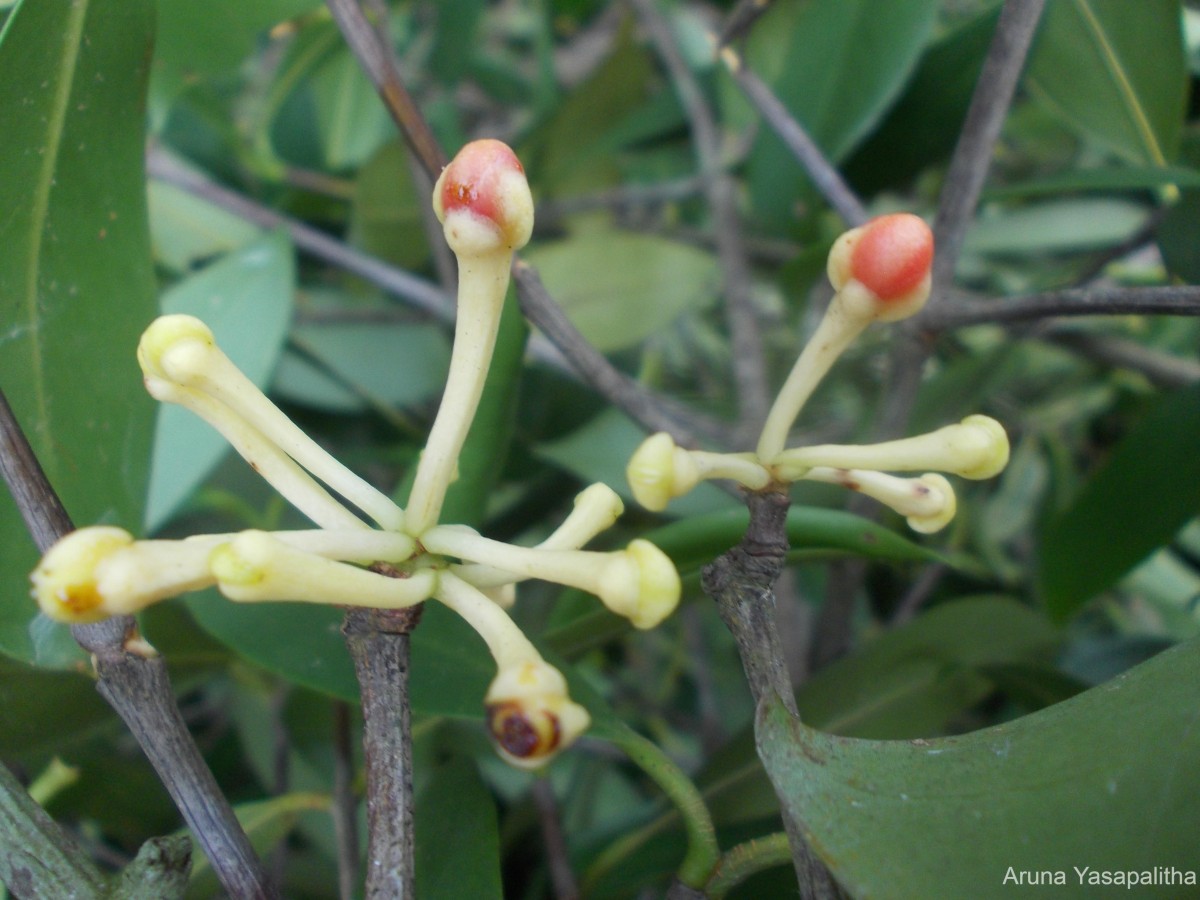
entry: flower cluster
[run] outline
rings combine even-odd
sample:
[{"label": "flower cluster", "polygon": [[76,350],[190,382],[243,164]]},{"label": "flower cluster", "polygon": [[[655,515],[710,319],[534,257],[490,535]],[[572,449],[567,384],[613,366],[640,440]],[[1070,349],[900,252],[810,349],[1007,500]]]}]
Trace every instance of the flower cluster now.
[{"label": "flower cluster", "polygon": [[[163,599],[213,585],[235,602],[298,601],[388,609],[407,608],[433,598],[456,610],[482,636],[499,670],[485,697],[488,726],[501,754],[516,766],[537,767],[578,737],[590,724],[587,712],[569,698],[564,675],[546,662],[506,612],[518,581],[536,577],[589,591],[638,628],[653,628],[679,603],[680,581],[672,562],[652,543],[636,539],[622,552],[594,552],[581,548],[620,516],[623,504],[612,490],[598,483],[581,492],[564,523],[536,548],[519,547],[488,539],[469,527],[439,523],[441,509],[478,404],[492,355],[514,252],[526,243],[532,230],[533,204],[522,167],[508,146],[486,139],[467,145],[442,173],[434,189],[434,206],[459,265],[458,306],[453,353],[443,396],[404,509],[332,458],[278,409],[218,348],[208,327],[192,316],[165,316],[150,324],[137,352],[148,392],[160,401],[181,404],[213,425],[252,467],[318,527],[311,530],[205,535],[179,541],[137,540],[121,529],[105,526],[86,527],[66,536],[48,551],[32,575],[35,597],[47,616],[74,624],[135,612]],[[350,506],[377,524],[369,526]]]},{"label": "flower cluster", "polygon": [[[970,479],[987,479],[999,473],[1007,463],[1010,448],[1002,425],[987,416],[974,415],[925,435],[870,445],[822,445],[786,448],[788,433],[809,396],[838,357],[871,322],[895,322],[919,312],[930,294],[933,239],[928,226],[917,216],[902,213],[882,216],[843,234],[830,249],[827,271],[836,292],[812,338],[802,351],[769,413],[754,453],[717,453],[679,448],[667,433],[652,434],[635,452],[627,466],[627,478],[636,499],[649,510],[663,510],[671,499],[684,495],[704,479],[730,479],[753,491],[807,480],[836,483],[872,497],[905,516],[911,529],[930,534],[949,524],[956,512],[956,495],[942,471]],[[914,478],[904,478],[888,473],[933,470]]]}]

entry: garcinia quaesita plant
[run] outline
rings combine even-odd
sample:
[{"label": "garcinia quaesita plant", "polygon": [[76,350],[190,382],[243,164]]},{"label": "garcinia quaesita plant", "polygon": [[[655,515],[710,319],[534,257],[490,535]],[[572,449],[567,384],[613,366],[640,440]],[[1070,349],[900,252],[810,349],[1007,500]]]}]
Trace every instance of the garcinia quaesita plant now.
[{"label": "garcinia quaesita plant", "polygon": [[[594,552],[581,548],[621,516],[622,502],[612,489],[597,483],[580,493],[563,524],[536,547],[520,547],[489,539],[466,526],[440,522],[441,509],[480,399],[494,347],[514,253],[530,239],[534,207],[522,166],[507,145],[493,139],[469,143],[440,174],[432,201],[459,267],[456,328],[447,384],[404,509],[335,460],[280,411],[218,348],[208,327],[196,318],[176,314],[156,319],[143,334],[137,353],[149,393],[159,401],[179,404],[209,422],[265,480],[318,527],[310,530],[201,535],[181,540],[136,540],[126,531],[110,526],[84,527],[66,536],[47,552],[32,575],[34,596],[47,615],[64,622],[83,623],[135,612],[161,600],[214,585],[232,602],[297,601],[386,609],[407,608],[434,598],[460,614],[484,639],[498,667],[485,698],[487,726],[501,755],[516,766],[537,767],[574,741],[590,725],[587,711],[570,699],[563,674],[547,662],[504,610],[515,600],[515,584],[527,578],[543,579],[588,591],[638,628],[653,628],[674,610],[681,594],[678,573],[664,553],[646,540],[634,540],[621,552]],[[373,528],[351,506],[376,523]]]},{"label": "garcinia quaesita plant", "polygon": [[[833,363],[871,322],[893,322],[912,316],[921,309],[930,295],[933,236],[925,222],[913,214],[901,213],[880,216],[840,236],[831,249],[826,270],[835,293],[817,328],[799,356],[769,412],[754,452],[721,453],[681,448],[667,433],[656,433],[645,440],[627,463],[627,479],[637,501],[656,512],[706,479],[729,479],[752,491],[781,488],[801,479],[839,484],[872,497],[905,516],[910,528],[923,533],[937,532],[952,520],[956,511],[955,494],[943,471],[973,480],[996,476],[1008,462],[1009,446],[1004,428],[992,418],[977,414],[924,435],[869,445],[820,445],[788,447],[788,434],[804,405]],[[912,479],[890,473],[930,470]]]}]

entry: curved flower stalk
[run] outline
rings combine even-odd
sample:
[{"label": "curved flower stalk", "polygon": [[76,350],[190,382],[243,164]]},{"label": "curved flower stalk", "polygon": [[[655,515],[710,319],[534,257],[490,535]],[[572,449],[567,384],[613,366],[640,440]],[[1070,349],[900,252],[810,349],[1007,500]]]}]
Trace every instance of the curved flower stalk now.
[{"label": "curved flower stalk", "polygon": [[[48,616],[73,624],[133,613],[162,600],[212,585],[233,602],[295,601],[388,609],[411,607],[432,598],[449,605],[476,629],[497,661],[497,675],[484,699],[488,727],[502,756],[517,766],[542,765],[589,727],[587,711],[570,700],[563,675],[544,661],[503,609],[520,581],[534,577],[588,590],[640,629],[658,625],[678,604],[681,583],[672,562],[650,542],[634,540],[624,551],[602,553],[581,549],[620,517],[623,504],[610,488],[595,484],[578,495],[572,514],[538,547],[524,548],[490,540],[463,526],[438,524],[444,498],[477,407],[494,346],[513,253],[527,241],[532,229],[532,200],[519,161],[498,141],[479,141],[465,147],[436,182],[433,204],[459,262],[458,313],[452,359],[444,395],[416,472],[407,511],[350,471],[299,429],[220,350],[207,326],[190,316],[164,316],[147,327],[137,350],[147,389],[156,399],[185,406],[214,426],[262,477],[319,527],[311,530],[202,535],[178,541],[138,540],[118,527],[94,526],[71,533],[47,552],[31,576],[34,597]],[[372,528],[354,509],[374,520]]]},{"label": "curved flower stalk", "polygon": [[[841,235],[830,250],[826,272],[836,292],[816,330],[799,356],[769,412],[754,453],[715,453],[681,448],[664,432],[645,439],[628,463],[626,476],[637,501],[652,511],[662,511],[673,498],[688,493],[701,479],[729,479],[754,492],[804,479],[839,484],[872,497],[905,516],[911,528],[924,534],[940,530],[954,518],[957,498],[941,471],[976,480],[993,477],[1006,466],[1010,447],[1003,427],[993,419],[978,414],[925,435],[871,445],[828,445],[786,448],[787,435],[809,397],[838,357],[870,323],[899,321],[920,311],[930,294],[933,241],[929,228],[917,216],[902,213],[882,216]],[[932,470],[912,480],[885,473]]]}]

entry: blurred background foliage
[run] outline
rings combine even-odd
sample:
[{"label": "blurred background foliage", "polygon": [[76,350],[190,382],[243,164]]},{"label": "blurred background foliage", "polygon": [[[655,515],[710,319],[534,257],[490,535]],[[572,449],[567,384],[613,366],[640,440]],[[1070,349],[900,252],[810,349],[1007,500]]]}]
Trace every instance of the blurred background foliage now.
[{"label": "blurred background foliage", "polygon": [[[157,410],[137,382],[136,336],[157,310],[186,311],[208,320],[221,344],[290,414],[351,467],[402,496],[449,361],[446,324],[358,275],[297,248],[288,229],[257,224],[169,178],[144,177],[143,141],[157,162],[199,174],[269,209],[422,278],[435,297],[440,251],[428,241],[426,195],[390,121],[325,8],[314,0],[25,3],[8,17],[0,46],[0,380],[77,523],[112,522],[147,536],[301,523],[200,423]],[[1146,315],[975,325],[943,334],[927,366],[912,432],[983,411],[1005,423],[1014,446],[1003,476],[961,488],[959,516],[946,533],[924,539],[881,514],[878,526],[840,517],[845,497],[821,486],[797,486],[793,568],[779,595],[784,636],[807,723],[842,735],[927,739],[1007,721],[1083,692],[1197,633],[1200,626],[1200,320]],[[778,803],[753,752],[753,709],[731,640],[699,588],[698,570],[741,534],[738,499],[710,486],[649,516],[630,503],[606,544],[658,539],[685,575],[681,613],[651,633],[631,633],[589,601],[535,584],[523,586],[517,621],[568,664],[602,727],[540,777],[509,770],[489,750],[479,700],[492,673],[481,643],[454,617],[431,607],[413,640],[421,897],[543,897],[550,891],[538,821],[554,797],[573,863],[588,896],[628,897],[665,882],[683,853],[682,823],[639,770],[602,739],[621,719],[695,774],[725,846],[778,830]],[[500,136],[516,147],[539,202],[538,230],[526,256],[587,337],[622,369],[709,422],[735,416],[714,225],[699,182],[687,116],[629,8],[597,0],[389,2],[388,33],[408,85],[444,146]],[[1035,293],[1076,284],[1130,288],[1200,280],[1200,133],[1191,88],[1200,71],[1200,13],[1173,0],[1050,0],[958,269],[959,286],[986,297]],[[285,873],[284,895],[337,897],[336,852],[328,809],[338,725],[358,699],[338,611],[285,605],[243,609],[206,593],[147,611],[147,638],[169,658],[179,701],[220,782]],[[876,213],[902,208],[930,216],[989,42],[1000,4],[992,0],[778,0],[748,34],[747,65],[765,79]],[[179,825],[167,795],[103,701],[68,633],[34,615],[26,584],[37,555],[11,502],[0,504],[0,758],[27,779],[60,756],[78,775],[46,802],[105,865],[124,861],[145,838]],[[686,61],[719,117],[721,162],[735,177],[769,371],[778,384],[819,310],[825,252],[843,225],[717,61],[708,38],[732,4],[679,2],[662,5]],[[528,543],[549,531],[588,481],[604,481],[629,500],[622,473],[638,426],[574,378],[534,334],[525,363],[505,366],[475,437],[487,491],[458,497],[462,515],[493,536]],[[872,329],[819,390],[801,423],[815,439],[867,440],[888,401],[886,329]],[[805,665],[828,575],[828,560],[867,559],[851,652],[815,673]],[[787,896],[790,867],[747,881],[736,896]],[[509,325],[509,360],[519,360],[525,335]],[[195,894],[211,892],[210,873],[196,872]]]}]

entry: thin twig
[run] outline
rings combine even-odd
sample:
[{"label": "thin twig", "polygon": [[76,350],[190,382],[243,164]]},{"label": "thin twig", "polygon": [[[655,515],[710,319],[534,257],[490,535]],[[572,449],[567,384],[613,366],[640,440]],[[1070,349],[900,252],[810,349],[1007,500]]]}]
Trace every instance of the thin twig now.
[{"label": "thin twig", "polygon": [[[235,898],[273,898],[277,896],[229,804],[190,735],[175,702],[164,659],[138,635],[135,619],[123,616],[88,625],[74,626],[71,632],[80,645],[93,655],[98,691],[121,716],[146,755],[210,861],[227,894]],[[5,397],[0,390],[0,469],[32,537],[42,553],[73,529],[72,523],[36,458]]]},{"label": "thin twig", "polygon": [[547,777],[539,776],[534,779],[531,789],[532,797],[537,811],[551,879],[556,900],[576,900],[580,895],[577,880],[570,863],[569,854],[562,825],[559,807],[552,783]]},{"label": "thin twig", "polygon": [[410,633],[420,619],[421,606],[409,609],[393,610],[351,609],[344,615],[343,632],[359,681],[364,721],[363,742],[367,776],[368,849],[365,897],[369,900],[410,900],[414,895],[414,865],[411,714],[409,696]]},{"label": "thin twig", "polygon": [[335,701],[333,709],[333,798],[332,811],[337,851],[339,900],[352,900],[358,880],[359,850],[357,822],[357,803],[353,790],[353,780],[354,768],[351,735],[350,705],[343,701]]},{"label": "thin twig", "polygon": [[355,0],[327,0],[327,4],[348,45],[360,63],[405,138],[406,143],[430,175],[435,176],[447,162],[446,157],[428,125],[402,81],[390,49],[381,39],[380,34],[365,17]]},{"label": "thin twig", "polygon": [[933,279],[935,287],[942,289],[951,284],[968,227],[972,219],[989,169],[994,147],[1007,114],[1046,0],[1006,0],[1003,7],[968,110],[943,186],[933,229],[937,250],[933,265]]},{"label": "thin twig", "polygon": [[352,248],[315,228],[279,213],[207,178],[160,149],[154,148],[147,155],[147,172],[153,178],[183,189],[263,228],[285,230],[298,248],[322,260],[367,280],[422,311],[428,313],[445,322],[453,322],[453,304],[449,296],[436,285]]},{"label": "thin twig", "polygon": [[805,129],[791,114],[766,83],[746,67],[740,55],[726,46],[719,56],[742,91],[780,138],[807,173],[818,191],[849,226],[854,227],[867,222],[868,215],[864,205]]},{"label": "thin twig", "polygon": [[[702,584],[706,593],[716,601],[719,613],[734,638],[756,706],[779,699],[792,715],[799,716],[775,622],[774,586],[784,566],[788,548],[786,522],[789,500],[785,492],[747,494],[750,522],[740,543],[703,569]],[[786,804],[782,804],[783,815],[802,896],[808,898],[832,898],[838,896],[838,889],[828,870],[808,845],[801,826],[789,813]]]},{"label": "thin twig", "polygon": [[740,0],[736,7],[729,13],[720,31],[717,43],[717,47],[722,47],[741,38],[747,34],[750,28],[769,8],[772,0]]},{"label": "thin twig", "polygon": [[922,315],[921,326],[933,331],[939,331],[984,323],[1008,324],[1055,317],[1109,315],[1161,315],[1200,316],[1200,287],[1191,285],[1170,285],[1166,286],[1133,288],[1109,287],[1076,288],[984,301],[949,301]]},{"label": "thin twig", "polygon": [[[649,432],[664,431],[670,432],[681,446],[699,446],[701,433],[693,429],[694,422],[684,421],[683,416],[672,415],[660,401],[643,387],[618,370],[592,345],[585,339],[546,290],[536,270],[519,258],[513,265],[513,277],[518,289],[518,297],[523,314],[547,337],[584,381]],[[711,441],[720,441],[719,433],[704,434]]]},{"label": "thin twig", "polygon": [[698,171],[714,222],[717,255],[723,279],[724,311],[731,342],[732,375],[736,394],[739,424],[736,442],[748,441],[763,425],[770,400],[760,326],[754,305],[749,268],[742,240],[742,229],[736,205],[734,184],[720,161],[720,137],[713,113],[694,75],[683,57],[669,23],[659,12],[653,0],[629,0],[664,64],[689,122]]},{"label": "thin twig", "polygon": [[1097,334],[1062,327],[1047,329],[1039,338],[1067,348],[1108,367],[1126,368],[1139,372],[1159,387],[1170,389],[1185,387],[1200,381],[1200,363],[1155,350],[1135,341],[1111,335]]}]

